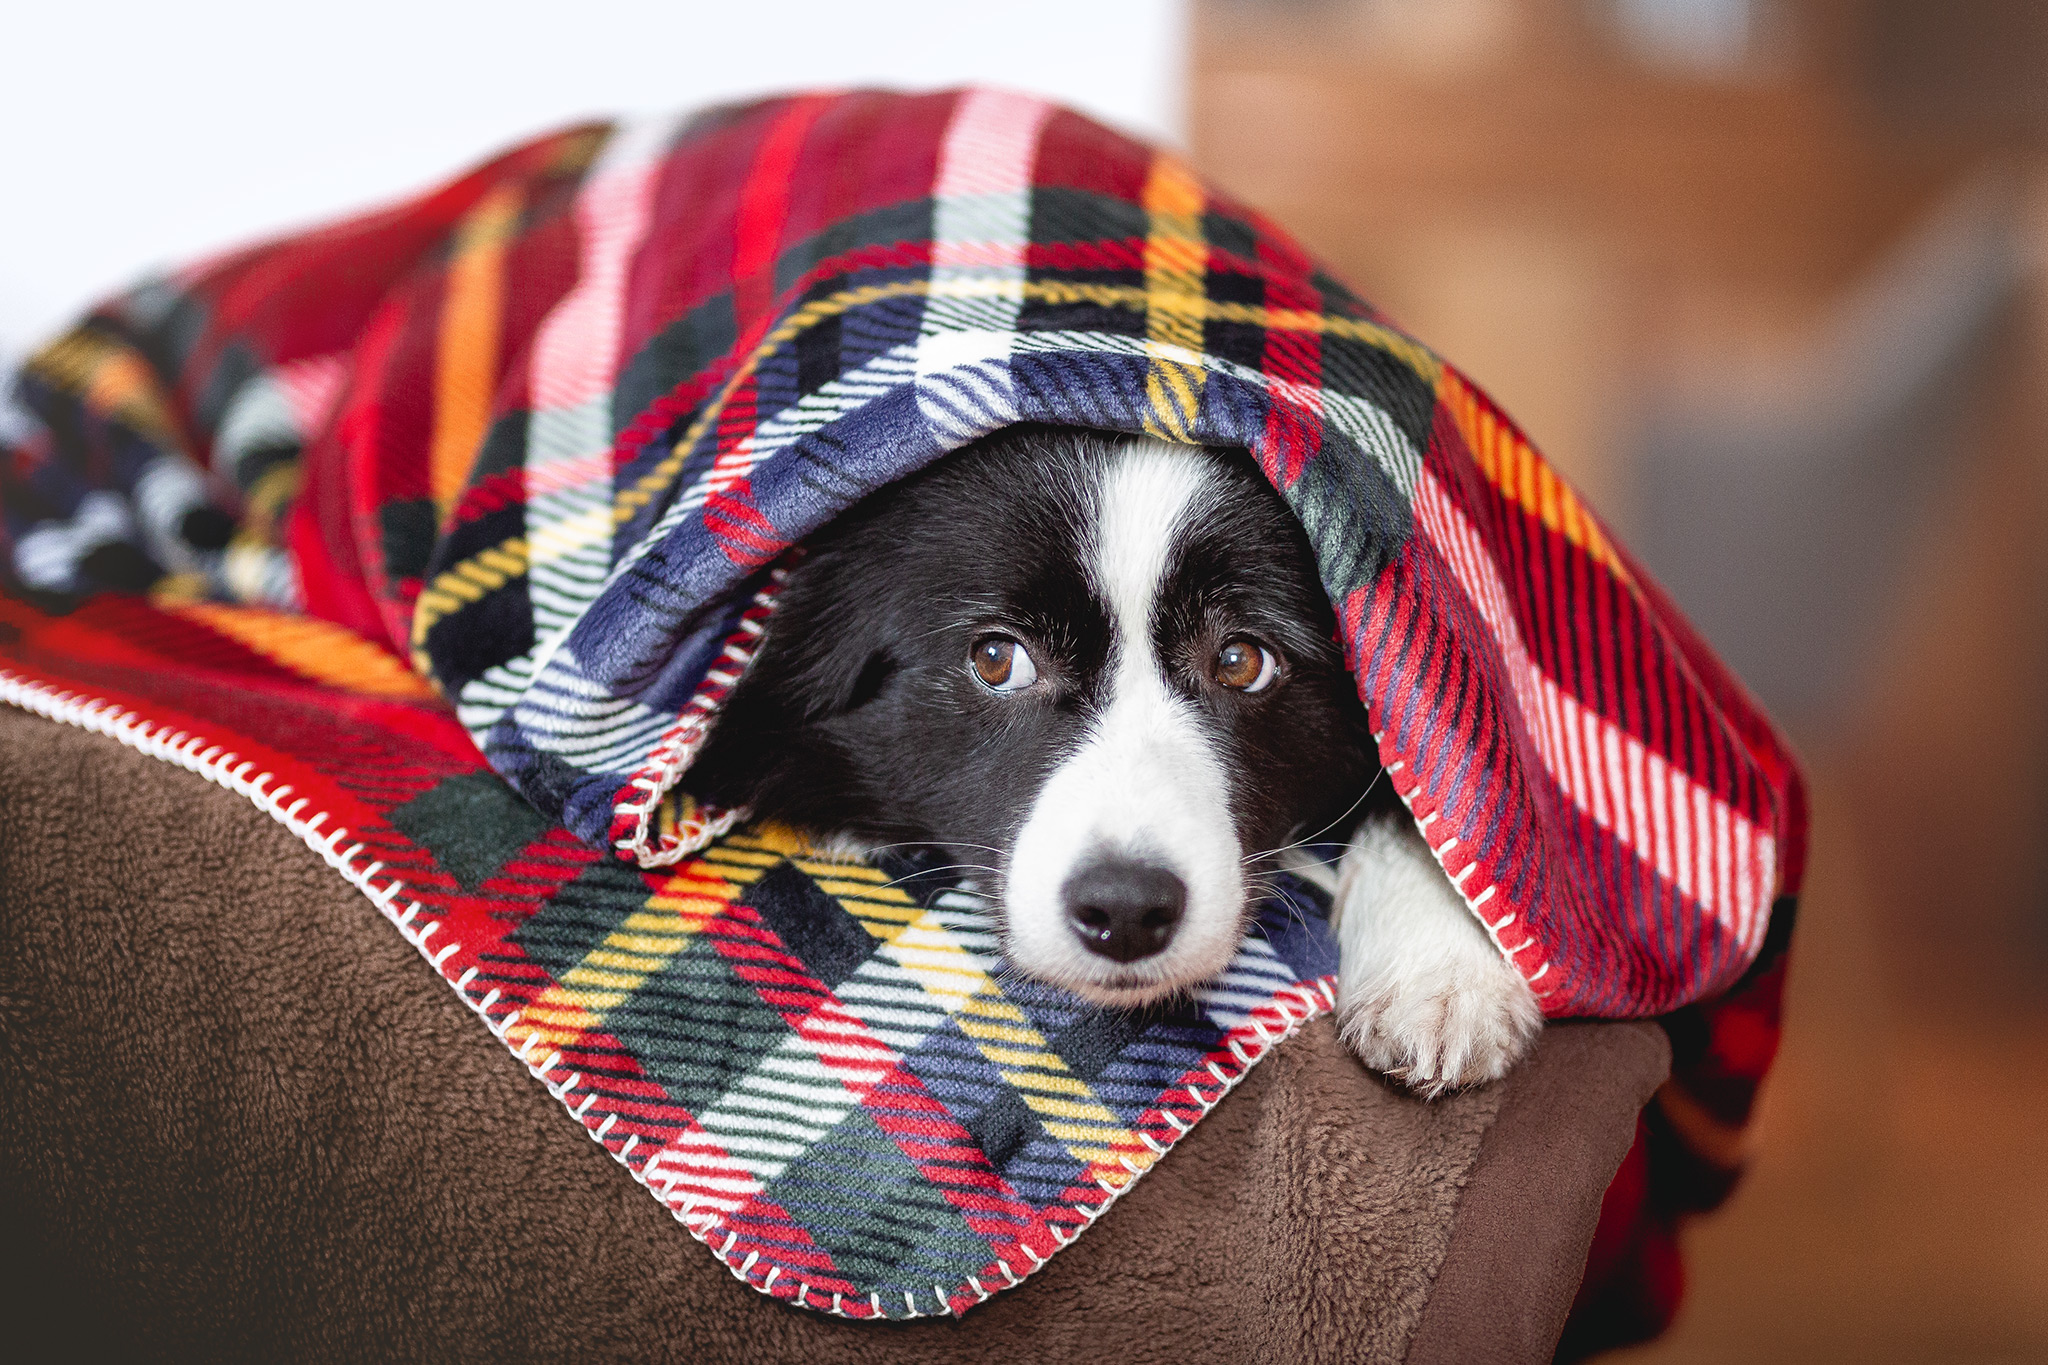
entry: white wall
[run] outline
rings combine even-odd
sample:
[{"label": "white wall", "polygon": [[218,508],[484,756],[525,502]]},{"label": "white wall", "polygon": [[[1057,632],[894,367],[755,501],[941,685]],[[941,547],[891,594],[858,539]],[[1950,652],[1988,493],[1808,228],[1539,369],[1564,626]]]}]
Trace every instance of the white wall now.
[{"label": "white wall", "polygon": [[1044,92],[1143,134],[1173,140],[1179,129],[1184,0],[668,0],[347,0],[308,4],[291,0],[13,0],[0,19],[0,362],[47,335],[88,302],[149,267],[422,187],[528,133],[584,115],[675,108],[788,87],[877,83],[914,89],[983,80]]}]

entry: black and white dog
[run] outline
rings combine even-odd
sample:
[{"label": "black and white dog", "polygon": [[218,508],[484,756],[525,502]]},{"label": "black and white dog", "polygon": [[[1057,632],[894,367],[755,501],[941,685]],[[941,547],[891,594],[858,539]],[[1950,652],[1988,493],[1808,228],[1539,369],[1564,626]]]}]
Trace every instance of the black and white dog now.
[{"label": "black and white dog", "polygon": [[[1427,1093],[1498,1077],[1525,1051],[1542,1018],[1534,996],[1457,895],[1381,775],[1368,728],[1303,531],[1247,455],[1066,428],[1009,427],[874,495],[817,535],[790,576],[753,665],[735,690],[689,780],[699,795],[798,826],[843,849],[929,843],[986,872],[981,888],[999,907],[1012,966],[1106,1004],[1136,1006],[1214,976],[1234,956],[1259,873],[1282,865],[1331,889],[1342,955],[1340,1016],[1345,1037],[1366,1062]],[[1334,876],[1295,843],[1350,827]]]}]

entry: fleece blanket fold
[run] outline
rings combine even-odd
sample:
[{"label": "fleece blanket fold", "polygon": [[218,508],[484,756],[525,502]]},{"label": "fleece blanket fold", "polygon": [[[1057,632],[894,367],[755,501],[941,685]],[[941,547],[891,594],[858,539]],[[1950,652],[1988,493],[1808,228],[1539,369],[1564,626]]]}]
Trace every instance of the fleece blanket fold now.
[{"label": "fleece blanket fold", "polygon": [[[376,906],[591,1138],[747,1284],[782,1301],[859,1320],[957,1315],[1022,1282],[1100,1217],[1279,1042],[1330,1008],[1336,959],[1325,907],[1310,888],[1287,879],[1259,909],[1235,962],[1189,1002],[1141,1013],[1103,1011],[1003,969],[982,902],[916,859],[850,865],[818,854],[786,829],[737,829],[675,865],[647,870],[607,857],[543,818],[494,775],[446,706],[393,656],[335,624],[235,604],[161,606],[110,593],[56,618],[0,597],[0,701],[115,739],[240,794],[293,833]],[[149,846],[141,831],[123,831],[124,859]]]},{"label": "fleece blanket fold", "polygon": [[[153,612],[262,653],[290,631],[338,626],[412,663],[495,774],[628,893],[735,857],[803,862],[794,844],[718,842],[741,816],[692,801],[687,768],[773,613],[779,564],[808,534],[870,491],[1004,424],[1038,420],[1248,448],[1307,529],[1387,770],[1455,885],[1553,1017],[1687,1015],[1676,1148],[1722,1173],[1775,1040],[1776,960],[1801,870],[1805,816],[1797,767],[1766,719],[1595,516],[1478,387],[1347,291],[1283,233],[1203,183],[1180,159],[1022,94],[815,94],[542,137],[399,207],[203,261],[113,299],[27,366],[0,483],[9,579],[23,602],[56,609],[106,586],[148,589]],[[1296,907],[1247,937],[1275,955],[1257,1040],[1314,1008],[1329,962],[1312,911]],[[1146,1104],[1116,1118],[1131,1144],[1085,1142],[1085,1183],[1113,1192],[1116,1165],[1164,1142]],[[777,939],[825,1000],[886,933],[865,921],[842,955]],[[1240,1016],[1199,1005],[1194,1052],[1243,1052]],[[450,755],[448,712],[415,698],[398,729]],[[50,687],[73,681],[61,626],[29,625]],[[885,1281],[914,1313],[974,1292],[941,1276],[921,1286]],[[407,884],[420,906],[470,889],[445,850],[419,835],[450,884]],[[164,688],[130,682],[137,725],[201,733],[149,710]],[[793,1267],[765,1251],[744,1263],[794,1295]],[[1131,1091],[1131,1104],[1187,1071],[1178,1055]],[[931,921],[957,952],[984,952],[965,924]],[[314,757],[304,741],[263,736],[282,763]],[[303,681],[326,666],[311,646],[282,666]],[[575,1028],[602,1032],[603,1010],[575,999]],[[396,798],[369,811],[405,840]],[[799,1037],[811,1007],[773,1005]],[[175,671],[185,657],[166,644],[149,665]]]}]

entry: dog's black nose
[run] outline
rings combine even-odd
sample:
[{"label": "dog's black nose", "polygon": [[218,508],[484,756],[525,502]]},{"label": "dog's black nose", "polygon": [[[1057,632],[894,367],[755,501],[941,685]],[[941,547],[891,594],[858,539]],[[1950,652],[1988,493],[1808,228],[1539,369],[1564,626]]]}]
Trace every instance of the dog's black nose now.
[{"label": "dog's black nose", "polygon": [[1186,886],[1176,874],[1157,865],[1120,858],[1096,858],[1073,873],[1062,886],[1062,901],[1075,932],[1091,951],[1119,962],[1131,962],[1160,951],[1170,941],[1186,907]]}]

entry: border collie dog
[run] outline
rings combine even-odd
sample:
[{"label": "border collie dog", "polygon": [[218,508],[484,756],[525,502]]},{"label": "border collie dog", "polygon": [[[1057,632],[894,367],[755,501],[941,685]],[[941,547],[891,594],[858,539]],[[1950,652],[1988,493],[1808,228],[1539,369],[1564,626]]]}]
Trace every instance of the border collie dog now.
[{"label": "border collie dog", "polygon": [[[1104,1005],[1143,1005],[1217,974],[1234,956],[1261,872],[1285,866],[1332,891],[1341,952],[1340,1028],[1364,1061],[1427,1094],[1498,1077],[1525,1051],[1542,1019],[1534,996],[1460,899],[1381,775],[1367,721],[1302,529],[1246,454],[1065,428],[1014,426],[873,495],[814,537],[789,577],[753,664],[736,688],[688,780],[699,796],[789,823],[846,851],[903,843],[931,845],[980,872],[978,887],[998,908],[1010,964]],[[1312,839],[1349,836],[1333,873],[1306,851]]]}]

